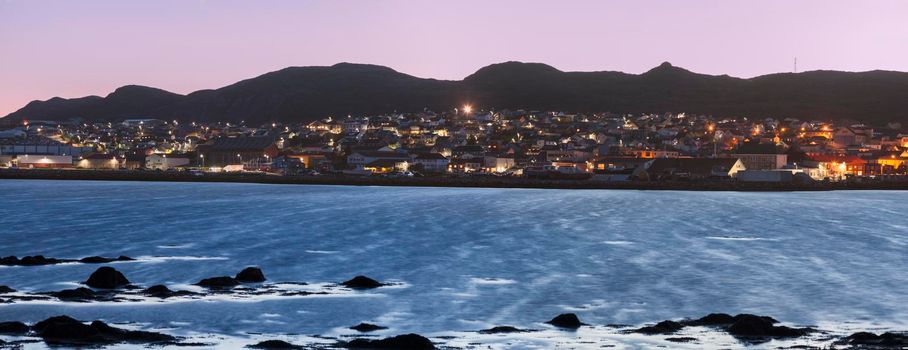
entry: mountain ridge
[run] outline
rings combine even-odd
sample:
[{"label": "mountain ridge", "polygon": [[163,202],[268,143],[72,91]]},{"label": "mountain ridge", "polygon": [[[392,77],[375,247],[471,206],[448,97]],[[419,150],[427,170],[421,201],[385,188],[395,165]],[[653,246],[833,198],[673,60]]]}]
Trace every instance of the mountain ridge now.
[{"label": "mountain ridge", "polygon": [[908,122],[908,73],[880,70],[861,72],[847,72],[823,70],[795,73],[775,73],[749,78],[701,74],[665,62],[641,74],[607,71],[582,72],[562,71],[547,64],[509,61],[483,67],[461,80],[443,80],[415,77],[384,66],[344,62],[329,66],[294,66],[266,73],[219,88],[199,90],[183,95],[148,86],[128,85],[118,88],[106,96],[90,96],[68,99],[56,97],[43,101],[33,101],[1,120],[41,119],[64,120],[76,118],[92,121],[111,121],[139,117],[193,121],[304,122],[329,116],[374,114],[421,111],[425,108],[445,111],[469,102],[483,109],[500,108],[586,112],[647,113],[682,112],[720,116],[768,117],[856,121],[872,123]]}]

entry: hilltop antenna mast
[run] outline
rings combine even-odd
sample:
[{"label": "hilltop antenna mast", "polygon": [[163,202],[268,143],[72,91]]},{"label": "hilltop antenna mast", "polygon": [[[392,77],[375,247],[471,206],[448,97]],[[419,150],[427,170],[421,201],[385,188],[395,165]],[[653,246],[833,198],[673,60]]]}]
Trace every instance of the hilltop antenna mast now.
[{"label": "hilltop antenna mast", "polygon": [[797,64],[797,57],[794,57],[794,73],[798,73]]}]

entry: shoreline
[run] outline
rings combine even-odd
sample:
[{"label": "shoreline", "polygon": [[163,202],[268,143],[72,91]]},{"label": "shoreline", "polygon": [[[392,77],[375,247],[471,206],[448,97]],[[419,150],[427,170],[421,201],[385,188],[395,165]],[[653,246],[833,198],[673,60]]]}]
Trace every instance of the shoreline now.
[{"label": "shoreline", "polygon": [[870,182],[792,183],[724,182],[608,182],[592,180],[553,180],[505,177],[431,177],[395,178],[331,175],[307,176],[285,176],[256,173],[206,173],[202,176],[184,172],[127,171],[121,170],[84,170],[0,169],[0,179],[47,180],[127,181],[174,182],[243,183],[298,185],[386,186],[466,188],[515,188],[538,189],[595,189],[642,190],[709,191],[774,192],[854,190],[908,190],[908,181]]}]

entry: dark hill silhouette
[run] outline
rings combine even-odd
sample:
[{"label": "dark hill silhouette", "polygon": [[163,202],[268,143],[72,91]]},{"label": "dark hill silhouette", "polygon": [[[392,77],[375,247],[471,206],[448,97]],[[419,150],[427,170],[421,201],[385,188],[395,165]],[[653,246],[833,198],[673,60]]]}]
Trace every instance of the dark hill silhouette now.
[{"label": "dark hill silhouette", "polygon": [[99,121],[113,121],[133,117],[205,121],[221,120],[260,123],[275,121],[295,122],[335,116],[388,113],[396,111],[447,110],[469,102],[481,108],[514,108],[595,112],[643,113],[682,112],[720,116],[779,117],[860,121],[871,123],[908,122],[908,73],[887,71],[853,72],[819,71],[773,74],[747,79],[699,74],[665,63],[639,75],[616,72],[563,72],[548,65],[537,63],[505,62],[484,67],[461,81],[451,81],[417,78],[383,66],[343,63],[328,67],[292,67],[269,73],[214,90],[197,91],[184,96],[149,87],[125,86],[103,98],[95,96],[72,99],[53,98],[46,101],[34,101],[6,117],[12,119],[41,119],[64,120],[75,118]]}]

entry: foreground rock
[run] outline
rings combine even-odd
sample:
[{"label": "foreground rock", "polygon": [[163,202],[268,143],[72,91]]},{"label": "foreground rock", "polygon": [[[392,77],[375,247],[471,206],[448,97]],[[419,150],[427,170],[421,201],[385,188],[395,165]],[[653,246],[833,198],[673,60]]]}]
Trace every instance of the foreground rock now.
[{"label": "foreground rock", "polygon": [[279,340],[266,340],[268,341],[263,341],[256,344],[247,346],[247,347],[251,348],[260,349],[303,349],[303,347]]},{"label": "foreground rock", "polygon": [[37,323],[32,327],[37,335],[49,344],[72,345],[101,345],[125,342],[138,343],[172,343],[177,339],[168,335],[152,332],[128,330],[112,327],[101,321],[95,321],[87,325],[68,316],[56,316]]},{"label": "foreground rock", "polygon": [[30,328],[25,324],[21,322],[15,321],[8,322],[0,322],[0,334],[9,335],[23,335],[29,332]]},{"label": "foreground rock", "polygon": [[684,328],[686,325],[673,321],[668,320],[657,323],[656,325],[642,327],[631,332],[637,333],[646,334],[668,334],[676,332]]},{"label": "foreground rock", "polygon": [[171,343],[177,340],[175,337],[168,335],[154,332],[129,330],[112,327],[101,321],[93,321],[90,326],[98,331],[102,336],[115,342],[148,343]]},{"label": "foreground rock", "polygon": [[388,328],[372,324],[366,323],[361,323],[357,325],[349,328],[360,332],[368,332],[386,329]]},{"label": "foreground rock", "polygon": [[261,269],[254,267],[247,267],[240,272],[234,277],[237,281],[245,283],[255,283],[267,281]]},{"label": "foreground rock", "polygon": [[575,314],[571,313],[565,313],[557,316],[551,320],[546,323],[557,327],[575,329],[586,324],[580,322],[579,318]]},{"label": "foreground rock", "polygon": [[111,267],[105,266],[99,268],[93,273],[89,277],[85,284],[92,288],[107,289],[114,289],[126,286],[130,283],[122,273]]},{"label": "foreground rock", "polygon": [[109,344],[114,341],[104,338],[97,329],[71,318],[67,316],[55,316],[36,323],[33,327],[37,335],[44,339],[48,343],[53,344],[76,345]]},{"label": "foreground rock", "polygon": [[241,284],[235,278],[227,276],[221,276],[217,277],[207,278],[200,281],[195,284],[196,285],[208,288],[229,288],[234,287]]},{"label": "foreground rock", "polygon": [[7,286],[3,285],[0,285],[0,294],[12,293],[16,292],[16,290]]},{"label": "foreground rock", "polygon": [[848,344],[871,349],[903,349],[908,348],[908,335],[888,332],[879,335],[868,332],[859,332],[851,335],[839,342],[841,344]]},{"label": "foreground rock", "polygon": [[386,285],[375,280],[365,276],[360,275],[341,283],[343,285],[349,288],[360,289],[369,289],[381,287]]},{"label": "foreground rock", "polygon": [[735,316],[735,322],[730,325],[726,330],[731,335],[742,337],[798,337],[803,336],[812,331],[812,329],[806,328],[794,328],[783,326],[775,326],[774,324],[778,322],[770,317],[760,316],[746,314]]},{"label": "foreground rock", "polygon": [[378,340],[366,339],[355,339],[350,341],[344,345],[346,348],[359,349],[415,350],[430,350],[435,349],[434,344],[428,339],[417,334],[406,334]]}]

